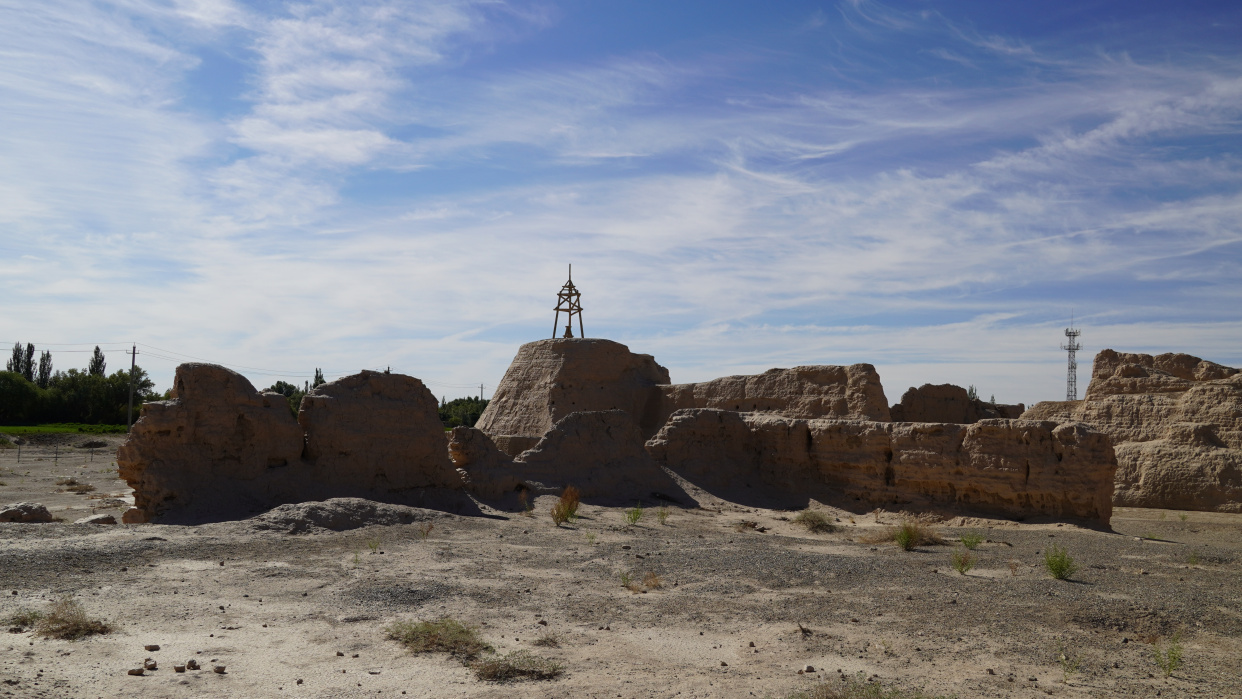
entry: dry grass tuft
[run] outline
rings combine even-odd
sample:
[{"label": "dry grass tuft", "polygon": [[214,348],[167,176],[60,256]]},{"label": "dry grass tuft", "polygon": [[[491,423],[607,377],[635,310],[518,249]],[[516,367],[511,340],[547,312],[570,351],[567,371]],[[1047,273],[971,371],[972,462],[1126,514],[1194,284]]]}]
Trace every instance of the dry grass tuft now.
[{"label": "dry grass tuft", "polygon": [[577,520],[577,513],[580,503],[580,494],[577,488],[571,485],[565,488],[560,497],[557,503],[553,505],[551,512],[551,516],[556,526],[559,526],[564,523]]},{"label": "dry grass tuft", "polygon": [[66,491],[79,494],[83,494],[95,491],[96,489],[95,485],[85,484],[77,484],[66,488]]},{"label": "dry grass tuft", "polygon": [[0,620],[0,625],[6,627],[24,629],[33,626],[45,616],[42,612],[26,608],[22,608]]},{"label": "dry grass tuft", "polygon": [[922,545],[943,545],[945,542],[938,532],[926,525],[916,521],[906,521],[896,527],[889,527],[880,533],[865,537],[861,540],[865,543],[895,543],[904,550],[908,551]]},{"label": "dry grass tuft", "polygon": [[96,634],[107,634],[113,630],[111,625],[104,621],[89,618],[80,603],[70,598],[64,598],[53,603],[51,609],[35,623],[35,631],[45,637],[63,640],[77,640]]},{"label": "dry grass tuft", "polygon": [[659,589],[662,587],[663,583],[661,579],[656,573],[650,571],[645,574],[643,581],[643,585],[648,589]]},{"label": "dry grass tuft", "polygon": [[75,478],[69,477],[63,478],[56,481],[55,485],[64,487],[65,486],[71,486],[78,485],[78,482]]},{"label": "dry grass tuft", "polygon": [[885,688],[880,681],[867,681],[861,675],[853,678],[841,677],[841,682],[827,681],[808,691],[792,694],[786,699],[945,699],[941,697],[935,697],[918,690],[903,690],[896,688]]},{"label": "dry grass tuft", "polygon": [[467,626],[456,620],[447,617],[432,621],[415,622],[407,621],[397,621],[385,629],[389,637],[406,646],[413,653],[438,652],[446,652],[465,659],[473,659],[481,653],[492,650],[491,646],[483,641],[478,634],[477,628]]},{"label": "dry grass tuft", "polygon": [[546,632],[531,643],[532,645],[540,647],[546,647],[559,648],[563,639],[557,634],[553,632]]},{"label": "dry grass tuft", "polygon": [[501,657],[479,661],[473,664],[473,669],[480,680],[495,682],[505,682],[517,680],[551,680],[563,674],[563,667],[554,661],[534,655],[524,650],[518,650]]},{"label": "dry grass tuft", "polygon": [[830,533],[836,529],[829,519],[823,512],[807,509],[800,512],[794,517],[793,522],[807,528],[807,530],[813,533]]}]

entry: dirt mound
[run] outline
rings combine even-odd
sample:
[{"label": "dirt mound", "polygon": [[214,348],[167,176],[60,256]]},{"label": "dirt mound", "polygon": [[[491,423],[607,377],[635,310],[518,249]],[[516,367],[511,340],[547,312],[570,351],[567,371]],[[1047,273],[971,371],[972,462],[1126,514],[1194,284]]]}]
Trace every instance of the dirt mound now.
[{"label": "dirt mound", "polygon": [[1091,382],[1083,401],[1040,403],[1028,410],[1024,417],[1083,422],[1112,436],[1118,461],[1114,505],[1125,506],[1242,512],[1242,372],[1178,352],[1154,356],[1102,350],[1095,358]]},{"label": "dirt mound", "polygon": [[444,516],[441,512],[419,508],[381,503],[358,498],[333,498],[323,501],[281,505],[265,513],[249,519],[246,523],[253,529],[263,531],[278,531],[296,534],[324,531],[343,531],[373,525],[393,525],[427,521]]}]

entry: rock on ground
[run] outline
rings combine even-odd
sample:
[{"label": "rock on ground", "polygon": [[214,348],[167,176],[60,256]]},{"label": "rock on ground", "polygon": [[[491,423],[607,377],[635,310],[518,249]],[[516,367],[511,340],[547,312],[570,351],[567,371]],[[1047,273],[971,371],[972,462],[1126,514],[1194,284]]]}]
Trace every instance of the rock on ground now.
[{"label": "rock on ground", "polygon": [[334,498],[324,501],[281,505],[246,521],[252,528],[258,530],[274,530],[297,534],[323,530],[342,531],[373,525],[396,525],[434,519],[444,514],[431,510],[376,502],[358,498]]},{"label": "rock on ground", "polygon": [[117,521],[114,515],[108,514],[97,514],[78,519],[73,522],[77,524],[116,525]]},{"label": "rock on ground", "polygon": [[1107,348],[1096,355],[1089,387],[1082,401],[1039,403],[1022,417],[1083,422],[1113,437],[1118,461],[1114,504],[1124,506],[1242,512],[1242,372],[1185,354],[1153,355],[1121,353]]},{"label": "rock on ground", "polygon": [[44,505],[31,502],[20,502],[6,505],[0,508],[0,522],[37,523],[43,523],[55,521],[53,517]]},{"label": "rock on ground", "polygon": [[933,385],[925,384],[918,388],[911,387],[903,394],[901,402],[890,408],[891,417],[893,422],[922,422],[972,424],[984,419],[1016,419],[1026,410],[1024,405],[991,404],[977,399],[970,398],[968,391],[962,387],[950,384]]},{"label": "rock on ground", "polygon": [[728,500],[744,502],[760,497],[779,498],[792,505],[805,506],[809,498],[855,500],[888,507],[904,505],[1017,518],[1034,517],[1074,518],[1107,524],[1111,515],[1111,494],[1116,461],[1108,437],[1083,425],[1019,420],[985,420],[972,425],[795,419],[706,409],[678,411],[646,447],[654,458],[691,483]]},{"label": "rock on ground", "polygon": [[534,446],[554,424],[572,412],[623,410],[636,422],[641,421],[651,405],[658,403],[660,394],[657,385],[669,383],[669,373],[649,355],[632,353],[625,345],[604,339],[571,338],[542,340],[522,345],[476,425],[492,439],[502,451],[514,456]]}]

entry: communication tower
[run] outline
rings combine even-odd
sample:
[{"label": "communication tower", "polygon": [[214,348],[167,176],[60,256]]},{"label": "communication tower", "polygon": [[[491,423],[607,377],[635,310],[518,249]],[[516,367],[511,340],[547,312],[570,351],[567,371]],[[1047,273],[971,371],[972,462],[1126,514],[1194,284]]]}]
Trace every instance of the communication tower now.
[{"label": "communication tower", "polygon": [[569,279],[558,293],[558,301],[554,323],[553,338],[555,338],[559,323],[559,316],[560,312],[566,312],[568,316],[563,338],[573,338],[572,329],[573,317],[577,315],[580,329],[579,336],[584,337],[581,314],[582,308],[580,301],[580,293],[572,282],[572,265],[569,264]]},{"label": "communication tower", "polygon": [[1074,328],[1073,318],[1072,317],[1070,327],[1065,329],[1065,336],[1069,339],[1067,343],[1061,345],[1061,349],[1066,350],[1068,354],[1067,386],[1066,401],[1077,401],[1077,371],[1076,352],[1083,347],[1077,340],[1082,331]]}]

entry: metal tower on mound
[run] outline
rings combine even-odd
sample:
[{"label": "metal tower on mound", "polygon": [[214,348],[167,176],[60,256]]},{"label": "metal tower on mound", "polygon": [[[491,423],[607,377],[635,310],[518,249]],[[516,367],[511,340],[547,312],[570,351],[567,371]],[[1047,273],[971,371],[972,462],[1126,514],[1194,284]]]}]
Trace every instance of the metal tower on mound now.
[{"label": "metal tower on mound", "polygon": [[573,317],[577,315],[580,329],[579,337],[585,337],[581,317],[582,307],[580,301],[581,295],[572,282],[572,265],[569,264],[569,279],[558,293],[558,301],[554,323],[553,338],[555,338],[559,322],[559,316],[560,312],[566,312],[568,316],[563,338],[573,338],[572,329]]},{"label": "metal tower on mound", "polygon": [[1077,340],[1081,332],[1073,327],[1074,323],[1072,317],[1070,327],[1064,331],[1069,342],[1061,345],[1061,349],[1066,350],[1068,354],[1067,384],[1066,401],[1077,401],[1077,371],[1076,352],[1083,347]]}]

